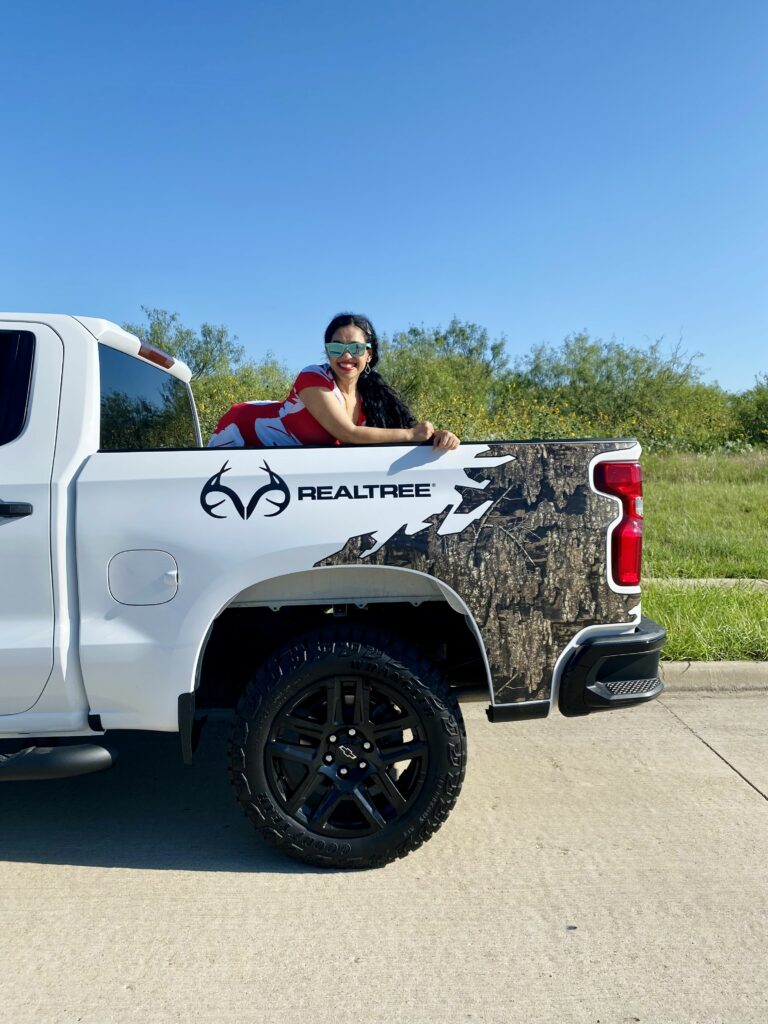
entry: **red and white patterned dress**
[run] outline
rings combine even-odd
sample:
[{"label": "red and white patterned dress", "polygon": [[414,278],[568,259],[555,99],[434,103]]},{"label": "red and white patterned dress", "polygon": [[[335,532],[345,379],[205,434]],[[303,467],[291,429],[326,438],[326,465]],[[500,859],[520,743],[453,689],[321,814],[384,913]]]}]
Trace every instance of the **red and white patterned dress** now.
[{"label": "red and white patterned dress", "polygon": [[[309,445],[338,445],[342,443],[327,432],[305,407],[298,393],[307,387],[319,387],[330,391],[344,409],[344,399],[328,364],[306,366],[298,375],[285,401],[247,402],[234,404],[220,420],[207,446],[228,448],[243,447],[279,447]],[[364,411],[361,404],[357,426],[365,425]]]}]

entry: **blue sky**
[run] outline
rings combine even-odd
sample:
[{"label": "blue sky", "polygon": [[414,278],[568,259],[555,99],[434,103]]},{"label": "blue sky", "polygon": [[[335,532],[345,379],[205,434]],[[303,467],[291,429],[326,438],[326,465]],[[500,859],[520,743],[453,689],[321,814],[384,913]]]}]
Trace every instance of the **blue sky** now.
[{"label": "blue sky", "polygon": [[739,391],[768,369],[768,290],[766,284],[768,149],[768,4],[757,2],[578,0],[353,2],[332,0],[116,3],[46,1],[4,7],[0,130],[4,152],[0,167],[0,309],[74,312],[136,322],[142,304],[177,310],[186,324],[226,323],[256,358],[270,348],[293,368],[318,358],[326,320],[344,308],[367,313],[380,331],[445,324],[455,315],[507,336],[511,356],[579,330],[637,345],[662,337],[702,356],[707,378]]}]

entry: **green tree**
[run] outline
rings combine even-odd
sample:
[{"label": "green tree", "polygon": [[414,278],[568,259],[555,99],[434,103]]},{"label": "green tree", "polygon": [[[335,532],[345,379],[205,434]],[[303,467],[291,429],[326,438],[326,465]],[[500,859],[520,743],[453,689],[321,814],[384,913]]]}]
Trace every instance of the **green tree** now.
[{"label": "green tree", "polygon": [[182,325],[177,313],[157,308],[141,306],[146,318],[146,324],[124,324],[124,329],[152,345],[185,362],[190,368],[194,379],[213,375],[234,373],[245,362],[245,350],[224,325],[216,326],[204,322],[198,333]]},{"label": "green tree", "polygon": [[486,411],[491,403],[495,385],[505,374],[508,367],[504,337],[491,341],[487,330],[479,325],[454,318],[445,329],[410,326],[408,330],[395,333],[391,340],[384,339],[381,348],[381,371],[403,395],[418,415],[433,419],[437,408],[450,420],[452,416],[471,408],[479,412]]},{"label": "green tree", "polygon": [[184,361],[192,372],[192,386],[204,441],[210,436],[222,415],[236,402],[256,400],[281,400],[287,395],[295,375],[269,352],[259,361],[246,359],[244,349],[226,327],[203,324],[198,332],[184,326],[177,313],[155,308],[141,306],[147,320],[144,325],[125,324],[124,328],[154,346]]}]

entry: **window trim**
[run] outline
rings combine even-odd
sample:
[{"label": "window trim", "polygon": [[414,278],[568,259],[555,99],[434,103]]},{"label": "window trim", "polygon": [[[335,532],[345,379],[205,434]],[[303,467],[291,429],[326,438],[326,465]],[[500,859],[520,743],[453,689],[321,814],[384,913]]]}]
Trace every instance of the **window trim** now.
[{"label": "window trim", "polygon": [[11,437],[4,441],[0,440],[0,448],[4,448],[16,442],[22,438],[28,426],[31,406],[32,402],[33,384],[38,364],[37,353],[37,335],[26,327],[13,330],[3,327],[0,331],[0,335],[9,334],[21,336],[29,336],[31,340],[31,348],[26,390],[23,407],[23,412],[18,431]]}]

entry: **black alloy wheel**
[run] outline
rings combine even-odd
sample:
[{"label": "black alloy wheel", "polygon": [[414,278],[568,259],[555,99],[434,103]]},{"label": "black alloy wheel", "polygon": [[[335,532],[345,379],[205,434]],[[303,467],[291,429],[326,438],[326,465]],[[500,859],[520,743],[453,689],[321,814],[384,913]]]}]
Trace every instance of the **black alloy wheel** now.
[{"label": "black alloy wheel", "polygon": [[266,769],[271,787],[286,813],[295,818],[297,822],[320,835],[341,838],[375,835],[407,812],[425,783],[428,763],[426,732],[414,708],[396,690],[365,675],[333,676],[310,685],[286,703],[275,719],[266,746]]},{"label": "black alloy wheel", "polygon": [[357,625],[344,625],[301,637],[276,654],[255,674],[238,707],[230,741],[230,774],[243,809],[263,838],[291,855],[313,864],[342,867],[380,866],[419,847],[443,823],[459,794],[466,761],[465,731],[459,708],[433,666],[415,651],[390,634]]}]

